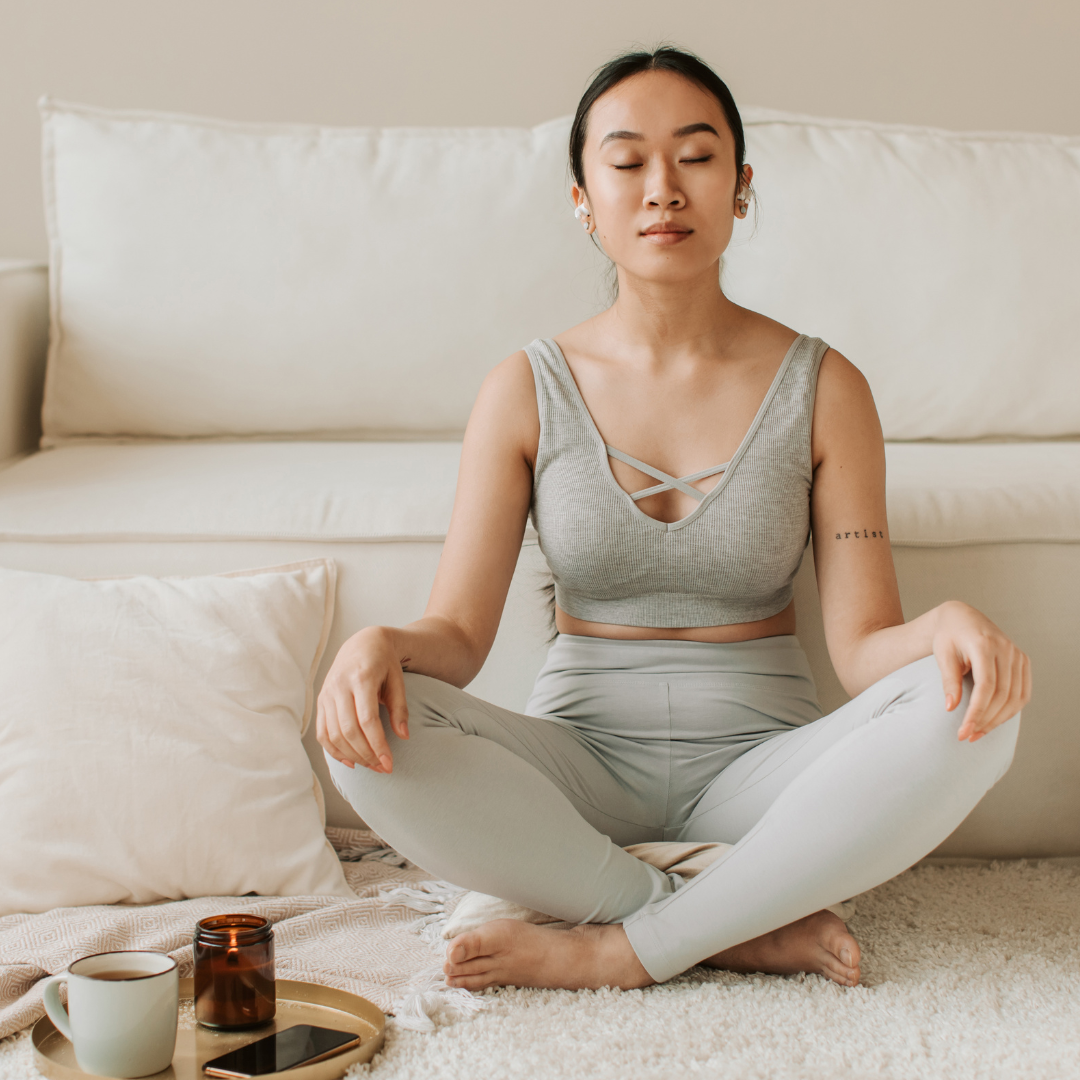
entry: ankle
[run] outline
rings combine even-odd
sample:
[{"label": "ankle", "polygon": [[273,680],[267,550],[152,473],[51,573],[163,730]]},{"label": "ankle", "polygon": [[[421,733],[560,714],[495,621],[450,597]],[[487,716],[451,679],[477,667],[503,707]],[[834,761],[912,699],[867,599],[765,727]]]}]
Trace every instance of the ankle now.
[{"label": "ankle", "polygon": [[610,925],[602,928],[603,932],[593,935],[593,949],[597,971],[604,983],[626,989],[638,989],[655,983],[639,960],[630,943],[625,931],[621,925]]}]

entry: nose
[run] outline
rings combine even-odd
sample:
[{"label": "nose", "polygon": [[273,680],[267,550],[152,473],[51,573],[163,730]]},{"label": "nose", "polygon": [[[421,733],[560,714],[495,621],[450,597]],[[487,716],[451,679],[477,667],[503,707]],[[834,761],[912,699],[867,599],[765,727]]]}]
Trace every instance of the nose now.
[{"label": "nose", "polygon": [[643,203],[648,209],[678,209],[685,205],[685,197],[678,185],[675,171],[667,161],[661,160],[655,162],[649,170]]}]

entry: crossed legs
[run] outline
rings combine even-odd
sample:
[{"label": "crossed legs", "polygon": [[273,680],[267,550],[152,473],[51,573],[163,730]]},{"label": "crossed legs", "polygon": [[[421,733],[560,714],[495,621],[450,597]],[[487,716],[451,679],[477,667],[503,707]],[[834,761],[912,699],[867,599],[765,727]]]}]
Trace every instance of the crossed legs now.
[{"label": "crossed legs", "polygon": [[427,870],[469,888],[492,893],[573,922],[608,924],[567,931],[493,923],[450,944],[451,970],[460,985],[639,985],[667,979],[704,959],[736,966],[739,947],[793,926],[829,939],[839,954],[854,944],[839,924],[806,928],[824,907],[888,880],[933,849],[957,826],[1011,763],[1019,716],[975,744],[955,738],[968,700],[947,714],[935,662],[929,657],[892,674],[833,714],[757,744],[724,770],[702,794],[679,839],[735,842],[717,862],[685,885],[626,854],[620,845],[662,837],[626,816],[633,795],[572,727],[495,708],[437,680],[408,675],[411,740],[393,740],[394,772],[388,776],[329,763],[335,783],[367,822],[385,839]]}]

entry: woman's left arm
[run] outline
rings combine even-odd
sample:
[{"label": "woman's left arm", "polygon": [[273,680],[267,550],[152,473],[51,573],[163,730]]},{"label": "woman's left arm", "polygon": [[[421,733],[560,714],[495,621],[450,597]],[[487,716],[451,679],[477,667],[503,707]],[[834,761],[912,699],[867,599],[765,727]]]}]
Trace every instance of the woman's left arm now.
[{"label": "woman's left arm", "polygon": [[958,738],[974,741],[1019,712],[1031,697],[1031,667],[1029,659],[983,614],[961,601],[948,601],[905,624],[889,542],[885,496],[885,459],[883,437],[870,389],[863,375],[839,353],[831,349],[822,360],[813,419],[811,517],[815,565],[827,646],[836,672],[846,691],[854,696],[884,676],[916,660],[933,654],[941,671],[946,706],[950,711],[959,705],[963,677],[971,671],[975,685]]}]

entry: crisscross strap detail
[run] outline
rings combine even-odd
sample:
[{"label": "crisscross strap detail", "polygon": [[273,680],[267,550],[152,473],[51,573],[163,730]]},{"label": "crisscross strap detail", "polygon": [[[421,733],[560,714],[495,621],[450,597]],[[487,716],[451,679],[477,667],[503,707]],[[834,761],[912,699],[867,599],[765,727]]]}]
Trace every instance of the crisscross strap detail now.
[{"label": "crisscross strap detail", "polygon": [[628,493],[635,502],[643,498],[669,490],[679,490],[700,502],[706,497],[707,493],[692,487],[690,482],[723,472],[730,466],[729,462],[678,478],[672,476],[625,453],[605,444],[607,455],[663,482],[657,485],[632,493]]}]

